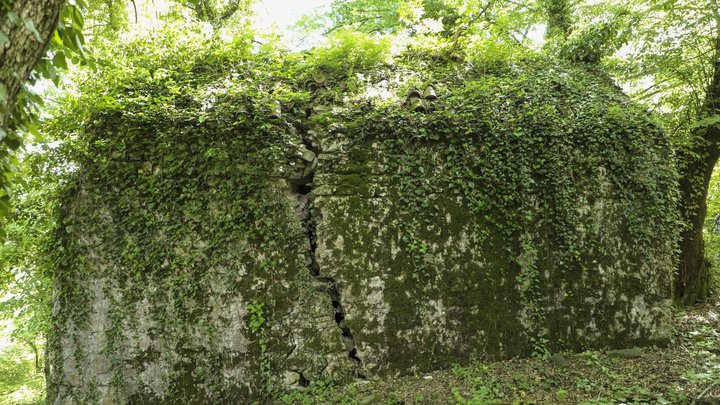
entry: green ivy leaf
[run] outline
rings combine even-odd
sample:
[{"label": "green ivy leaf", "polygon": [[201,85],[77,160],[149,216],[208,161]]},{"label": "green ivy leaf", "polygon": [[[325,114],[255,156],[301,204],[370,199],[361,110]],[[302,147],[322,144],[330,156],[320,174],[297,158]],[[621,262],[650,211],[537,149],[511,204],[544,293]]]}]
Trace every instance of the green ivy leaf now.
[{"label": "green ivy leaf", "polygon": [[6,15],[8,19],[13,25],[18,26],[20,25],[22,21],[19,17],[18,15],[13,12],[8,12]]},{"label": "green ivy leaf", "polygon": [[41,43],[43,42],[42,38],[40,34],[36,28],[34,22],[31,20],[27,20],[25,23],[25,27],[34,34],[37,41]]}]

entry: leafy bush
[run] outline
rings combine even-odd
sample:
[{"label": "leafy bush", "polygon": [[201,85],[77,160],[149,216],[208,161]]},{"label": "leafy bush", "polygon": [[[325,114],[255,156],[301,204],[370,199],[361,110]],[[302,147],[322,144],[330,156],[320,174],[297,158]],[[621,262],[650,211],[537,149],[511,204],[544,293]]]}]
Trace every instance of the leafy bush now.
[{"label": "leafy bush", "polygon": [[390,61],[390,52],[391,42],[389,37],[377,38],[360,32],[348,31],[339,31],[331,37],[326,47],[315,50],[310,58],[310,65],[323,71],[335,72],[341,75],[349,76],[358,71],[366,71],[379,65]]}]

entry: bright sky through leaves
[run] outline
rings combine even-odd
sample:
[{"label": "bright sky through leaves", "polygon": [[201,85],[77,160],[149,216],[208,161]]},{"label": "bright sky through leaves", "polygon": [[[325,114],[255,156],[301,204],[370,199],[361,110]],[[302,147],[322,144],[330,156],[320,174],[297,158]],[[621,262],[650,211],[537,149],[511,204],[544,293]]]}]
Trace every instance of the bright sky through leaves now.
[{"label": "bright sky through leaves", "polygon": [[302,15],[306,14],[319,7],[325,6],[330,4],[331,0],[264,0],[255,6],[255,10],[257,18],[256,27],[270,27],[275,24],[280,28],[285,28],[296,23]]},{"label": "bright sky through leaves", "polygon": [[330,5],[331,0],[265,0],[257,3],[254,8],[255,16],[253,25],[258,30],[262,32],[278,32],[283,35],[285,46],[291,49],[297,50],[310,47],[317,41],[321,40],[318,33],[312,37],[308,37],[291,28],[300,20],[303,15],[308,14],[316,10]]}]

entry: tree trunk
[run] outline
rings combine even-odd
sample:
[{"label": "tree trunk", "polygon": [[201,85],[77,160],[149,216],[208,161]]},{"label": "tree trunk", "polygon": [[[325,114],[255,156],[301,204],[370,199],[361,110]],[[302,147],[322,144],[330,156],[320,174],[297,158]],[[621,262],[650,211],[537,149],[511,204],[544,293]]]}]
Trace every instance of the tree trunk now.
[{"label": "tree trunk", "polygon": [[[678,152],[678,160],[680,171],[680,189],[681,193],[680,210],[685,226],[681,232],[679,268],[675,278],[674,293],[676,302],[683,304],[691,304],[704,300],[710,294],[710,263],[705,257],[705,249],[703,235],[704,224],[707,212],[707,199],[709,183],[715,166],[720,156],[720,127],[715,124],[700,130],[692,147]],[[714,42],[714,55],[712,75],[706,94],[703,118],[712,117],[720,114],[720,11],[716,0],[709,0],[715,13],[716,27]]]},{"label": "tree trunk", "polygon": [[21,339],[22,341],[30,347],[34,354],[35,366],[35,372],[38,373],[42,371],[40,367],[39,358],[39,351],[36,343],[34,340],[26,339]]},{"label": "tree trunk", "polygon": [[682,304],[692,304],[705,299],[709,295],[710,268],[709,263],[705,257],[703,231],[706,214],[708,189],[713,170],[720,154],[718,146],[720,142],[720,130],[712,128],[702,134],[695,146],[686,151],[679,153],[679,161],[681,165],[680,181],[681,201],[680,211],[685,225],[681,233],[679,270],[676,274],[674,288],[676,301]]},{"label": "tree trunk", "polygon": [[[0,31],[6,34],[9,40],[0,46],[0,81],[5,87],[5,98],[0,97],[0,129],[8,133],[12,126],[11,117],[16,108],[18,95],[22,87],[23,82],[28,78],[34,67],[43,55],[55,30],[60,13],[64,4],[64,0],[11,0],[13,14],[19,18],[19,22],[3,9],[0,19]],[[36,32],[32,31],[33,26]]]}]

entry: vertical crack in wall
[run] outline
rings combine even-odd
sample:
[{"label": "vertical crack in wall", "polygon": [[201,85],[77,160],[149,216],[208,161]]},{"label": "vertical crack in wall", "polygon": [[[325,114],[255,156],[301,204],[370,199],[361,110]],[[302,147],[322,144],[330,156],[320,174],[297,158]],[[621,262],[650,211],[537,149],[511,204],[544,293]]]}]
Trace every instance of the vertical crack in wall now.
[{"label": "vertical crack in wall", "polygon": [[[303,136],[303,144],[307,151],[312,152],[313,161],[306,161],[306,166],[311,169],[306,171],[302,177],[291,179],[288,182],[291,194],[295,197],[295,211],[302,223],[309,245],[306,261],[310,274],[314,277],[318,291],[326,293],[330,297],[334,311],[334,320],[342,332],[343,341],[348,352],[348,356],[356,366],[356,377],[364,379],[365,377],[360,371],[362,362],[359,357],[353,334],[345,322],[346,315],[341,300],[341,295],[337,281],[331,277],[321,276],[319,265],[316,260],[317,238],[317,231],[316,210],[314,206],[314,197],[313,193],[315,171],[320,150],[312,145],[311,141]],[[302,152],[301,154],[308,156],[311,154]]]}]

